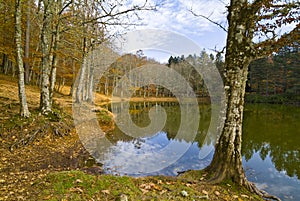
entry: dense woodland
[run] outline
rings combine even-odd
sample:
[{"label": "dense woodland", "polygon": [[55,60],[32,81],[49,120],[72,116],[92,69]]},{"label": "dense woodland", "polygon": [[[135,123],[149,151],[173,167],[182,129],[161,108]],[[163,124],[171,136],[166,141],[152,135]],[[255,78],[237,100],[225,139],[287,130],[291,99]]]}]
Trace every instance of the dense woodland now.
[{"label": "dense woodland", "polygon": [[289,47],[285,47],[281,49],[278,53],[266,58],[261,58],[254,61],[249,65],[248,83],[246,87],[246,91],[248,92],[247,101],[252,102],[259,102],[280,103],[287,104],[285,103],[295,104],[299,105],[300,97],[299,99],[300,91],[300,50],[298,45],[293,48]]}]

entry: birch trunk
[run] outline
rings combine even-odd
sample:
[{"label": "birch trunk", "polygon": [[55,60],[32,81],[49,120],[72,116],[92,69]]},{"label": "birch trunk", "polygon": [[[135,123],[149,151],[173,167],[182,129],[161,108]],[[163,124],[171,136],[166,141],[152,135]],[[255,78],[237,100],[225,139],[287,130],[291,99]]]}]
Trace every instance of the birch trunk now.
[{"label": "birch trunk", "polygon": [[18,82],[18,87],[20,106],[20,112],[21,116],[25,117],[29,117],[30,115],[27,104],[25,89],[24,72],[23,61],[22,57],[23,52],[22,47],[22,37],[21,20],[22,14],[21,12],[22,0],[16,0],[15,5],[15,33],[16,51],[16,55],[18,70],[18,77],[19,75]]},{"label": "birch trunk", "polygon": [[48,114],[46,113],[51,112],[50,93],[49,86],[50,60],[49,56],[50,52],[49,45],[49,39],[51,28],[50,24],[51,20],[51,1],[49,0],[44,0],[44,9],[43,24],[41,32],[41,47],[42,55],[41,76],[41,83],[40,102],[40,106],[41,112],[44,114]]},{"label": "birch trunk", "polygon": [[30,0],[27,0],[27,8],[26,21],[26,25],[25,42],[25,57],[26,59],[24,67],[25,69],[25,83],[28,84],[29,84],[30,80],[30,66],[29,61],[30,43],[30,15],[31,9]]},{"label": "birch trunk", "polygon": [[57,63],[57,54],[56,52],[58,48],[58,44],[60,36],[59,31],[59,24],[57,24],[55,32],[53,36],[53,46],[52,51],[54,51],[50,54],[52,54],[50,58],[51,64],[50,87],[50,103],[52,103],[53,95],[56,81]]},{"label": "birch trunk", "polygon": [[56,1],[54,6],[53,7],[53,11],[55,14],[55,29],[53,34],[52,35],[52,49],[50,58],[51,66],[50,85],[50,104],[52,104],[53,94],[55,88],[57,67],[57,63],[58,59],[57,58],[57,54],[58,46],[60,38],[60,24],[59,13],[62,8],[62,1],[60,0],[58,1]]},{"label": "birch trunk", "polygon": [[83,94],[84,82],[86,67],[86,59],[87,59],[85,55],[84,54],[83,59],[82,66],[81,66],[79,74],[78,84],[76,88],[76,101],[77,103],[81,103],[83,99]]},{"label": "birch trunk", "polygon": [[94,87],[94,53],[92,53],[91,57],[91,61],[89,63],[89,77],[87,85],[88,85],[87,88],[87,102],[92,103],[94,103],[93,89]]}]

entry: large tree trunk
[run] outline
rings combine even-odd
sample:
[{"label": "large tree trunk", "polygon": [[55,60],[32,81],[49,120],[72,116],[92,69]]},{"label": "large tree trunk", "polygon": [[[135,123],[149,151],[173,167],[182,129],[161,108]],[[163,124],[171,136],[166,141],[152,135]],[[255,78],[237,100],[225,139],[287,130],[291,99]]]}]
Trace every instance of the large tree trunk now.
[{"label": "large tree trunk", "polygon": [[242,165],[241,146],[242,126],[244,102],[245,87],[246,83],[248,69],[248,65],[250,61],[249,55],[245,48],[247,44],[245,19],[239,14],[243,12],[243,7],[246,7],[247,2],[244,0],[231,0],[231,4],[229,8],[229,13],[228,17],[229,27],[227,39],[227,44],[225,62],[225,77],[226,109],[226,117],[224,126],[221,134],[216,146],[215,153],[212,162],[207,170],[212,173],[212,182],[219,182],[225,179],[231,179],[240,184],[243,185],[246,178]]},{"label": "large tree trunk", "polygon": [[254,29],[254,21],[251,21],[252,13],[248,6],[247,0],[231,0],[230,6],[228,8],[229,12],[228,17],[228,22],[229,26],[227,40],[225,63],[225,83],[226,105],[226,116],[223,129],[216,145],[214,156],[210,165],[206,169],[211,175],[210,181],[213,183],[217,183],[229,179],[245,187],[251,191],[265,197],[277,199],[277,198],[259,190],[252,183],[247,180],[242,164],[242,156],[241,152],[242,138],[242,129],[244,105],[244,99],[248,70],[248,66],[250,62],[254,57],[255,53],[252,42]]},{"label": "large tree trunk", "polygon": [[[213,182],[220,182],[225,179],[231,179],[239,184],[244,185],[246,181],[245,174],[242,165],[241,145],[242,137],[242,124],[243,118],[244,100],[245,88],[247,77],[247,63],[241,64],[237,67],[237,63],[233,64],[229,64],[235,61],[227,61],[227,69],[232,69],[227,72],[226,98],[227,106],[225,123],[223,129],[222,133],[216,145],[216,148],[213,160],[211,164],[207,169],[212,173],[213,177],[212,178]],[[238,67],[241,65],[243,67]]]},{"label": "large tree trunk", "polygon": [[15,5],[15,33],[16,49],[17,63],[19,76],[18,83],[19,96],[20,104],[20,112],[21,116],[25,117],[29,117],[30,113],[28,109],[26,98],[25,88],[24,73],[23,61],[22,56],[23,56],[22,45],[22,38],[21,19],[21,10],[22,0],[16,0]]}]

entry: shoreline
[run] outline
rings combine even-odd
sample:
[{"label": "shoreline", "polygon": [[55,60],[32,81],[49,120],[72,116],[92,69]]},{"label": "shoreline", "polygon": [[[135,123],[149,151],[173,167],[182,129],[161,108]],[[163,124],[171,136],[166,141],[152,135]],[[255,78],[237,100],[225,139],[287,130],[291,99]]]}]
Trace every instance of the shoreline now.
[{"label": "shoreline", "polygon": [[[124,98],[116,97],[110,98],[112,97],[107,97],[107,99],[103,100],[97,100],[94,102],[98,102],[99,105],[103,105],[109,103],[116,103],[125,101],[126,102],[177,102],[181,101],[186,102],[191,102],[195,100],[192,98],[182,98],[180,101],[180,98],[172,97],[145,97],[147,98],[142,97],[138,97]],[[198,103],[210,103],[210,98],[208,97],[203,97],[199,98],[196,98]],[[103,94],[102,96],[104,96]]]}]

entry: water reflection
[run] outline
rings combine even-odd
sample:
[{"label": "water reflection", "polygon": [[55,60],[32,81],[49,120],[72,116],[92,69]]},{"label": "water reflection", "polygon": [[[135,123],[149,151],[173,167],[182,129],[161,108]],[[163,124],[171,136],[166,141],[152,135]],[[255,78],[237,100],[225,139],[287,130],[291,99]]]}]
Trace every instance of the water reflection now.
[{"label": "water reflection", "polygon": [[[182,133],[182,135],[178,135],[178,131],[182,122],[182,117],[186,118],[185,121],[194,123],[196,119],[190,119],[189,114],[195,112],[195,105],[186,104],[182,107],[188,108],[183,112],[187,113],[185,115],[181,115],[182,111],[177,102],[138,102],[134,103],[131,103],[129,109],[133,123],[140,127],[145,127],[149,125],[150,121],[149,116],[149,112],[152,107],[156,108],[157,105],[163,107],[167,115],[167,118],[163,128],[160,131],[166,132],[168,139],[173,139],[184,140],[188,142],[197,141],[200,145],[204,143],[204,139],[206,138],[208,130],[211,120],[211,107],[206,104],[201,105],[197,105],[197,109],[199,109],[200,119],[198,125],[197,134],[194,140],[189,132]],[[117,140],[121,139],[122,140],[126,139],[124,132],[120,130],[117,126],[114,132],[107,137],[113,140],[112,136]],[[119,103],[106,108],[112,111],[113,109],[116,114],[116,111],[124,111],[123,104]],[[211,135],[207,142],[209,144],[213,143],[215,136]],[[129,137],[126,135],[128,140],[135,139],[130,137]],[[190,130],[188,127],[184,130]],[[116,108],[110,108],[114,106]],[[149,135],[154,136],[155,134]],[[190,125],[189,123],[186,125]]]},{"label": "water reflection", "polygon": [[243,148],[242,152],[244,157],[244,164],[249,180],[256,182],[261,187],[279,196],[284,200],[300,200],[300,148],[299,144],[300,140],[300,109],[295,107],[287,106],[265,105],[248,105],[245,110],[244,121]]},{"label": "water reflection", "polygon": [[[148,114],[151,107],[157,104],[163,105],[168,118],[164,127],[154,135],[140,138],[134,138],[124,134],[121,130],[117,128],[106,137],[114,144],[105,155],[104,166],[108,173],[137,175],[153,175],[157,174],[174,175],[178,172],[190,169],[202,169],[209,165],[213,155],[212,148],[215,138],[208,135],[212,111],[211,106],[203,104],[199,106],[200,116],[200,121],[195,139],[190,139],[188,134],[176,137],[181,120],[180,109],[177,103],[132,103],[129,110],[132,120],[139,126],[147,126],[150,120]],[[243,163],[248,179],[256,183],[260,188],[278,196],[283,200],[300,200],[300,148],[299,144],[300,140],[300,108],[287,106],[265,105],[247,105],[245,109],[244,119],[242,152],[243,156]],[[148,173],[147,168],[154,164],[161,165],[179,150],[188,147],[184,155],[177,160],[171,165],[159,170],[160,171]],[[171,149],[165,150],[171,142],[174,146]],[[157,157],[163,152],[163,156]],[[206,152],[210,154],[202,154]]]},{"label": "water reflection", "polygon": [[[124,132],[118,127],[111,133],[106,136],[116,146],[112,146],[106,155],[103,164],[109,173],[116,173],[134,175],[162,174],[177,175],[177,171],[181,171],[189,169],[197,169],[202,168],[209,164],[207,159],[213,150],[212,146],[216,135],[207,136],[208,131],[211,119],[211,108],[207,105],[200,106],[193,104],[187,103],[179,105],[179,103],[132,103],[129,108],[130,118],[136,126],[144,128],[150,124],[149,112],[154,111],[157,116],[163,107],[167,117],[161,129],[154,134],[146,130],[144,136],[139,138],[132,137],[131,131]],[[111,105],[118,108],[109,108],[115,111],[116,117],[125,109],[123,103]],[[192,114],[197,112],[194,110],[199,110],[201,118],[195,119]],[[209,149],[198,149],[204,144],[209,144]],[[128,118],[121,118],[123,124],[127,124]],[[195,156],[189,153],[198,152]],[[179,159],[190,162],[183,162]],[[162,107],[157,107],[159,105]]]},{"label": "water reflection", "polygon": [[[107,173],[118,174],[127,174],[132,176],[147,175],[157,175],[161,174],[168,175],[176,175],[180,172],[189,169],[201,169],[207,166],[211,159],[212,155],[210,155],[205,159],[199,160],[199,146],[197,142],[191,143],[184,141],[186,140],[169,139],[166,132],[160,131],[156,135],[149,138],[136,139],[128,142],[122,141],[118,141],[116,145],[112,147],[106,156],[106,160],[104,162]],[[177,156],[181,151],[185,151],[185,155],[177,160]],[[154,172],[150,172],[149,170],[156,169],[159,167],[158,171]],[[175,159],[169,166],[170,159],[174,158]],[[170,148],[166,149],[171,143],[172,145]],[[186,147],[188,147],[186,152]]]}]

